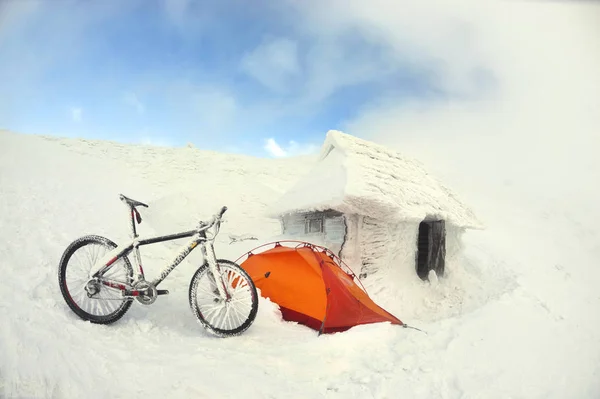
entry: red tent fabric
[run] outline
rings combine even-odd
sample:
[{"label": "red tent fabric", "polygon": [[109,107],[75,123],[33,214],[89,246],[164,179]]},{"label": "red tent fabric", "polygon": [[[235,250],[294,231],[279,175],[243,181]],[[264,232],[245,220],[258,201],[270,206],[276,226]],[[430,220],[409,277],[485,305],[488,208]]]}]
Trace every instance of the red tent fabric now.
[{"label": "red tent fabric", "polygon": [[272,248],[259,253],[254,253],[260,246],[247,254],[247,259],[240,264],[249,274],[263,296],[278,304],[285,320],[298,322],[322,333],[329,333],[345,331],[357,325],[381,322],[403,325],[400,320],[373,302],[364,290],[356,284],[354,273],[342,269],[344,265],[339,258],[326,248],[303,242],[294,246],[284,246],[278,241]]}]

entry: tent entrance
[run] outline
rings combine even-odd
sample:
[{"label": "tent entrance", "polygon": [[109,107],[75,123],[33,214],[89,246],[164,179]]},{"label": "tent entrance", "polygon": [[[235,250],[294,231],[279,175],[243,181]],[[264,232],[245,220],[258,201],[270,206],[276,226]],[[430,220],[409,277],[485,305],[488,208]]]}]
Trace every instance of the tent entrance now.
[{"label": "tent entrance", "polygon": [[427,280],[430,270],[434,270],[438,276],[443,276],[445,265],[445,223],[442,219],[438,221],[424,221],[420,223],[417,244],[416,270],[419,277],[423,280]]}]

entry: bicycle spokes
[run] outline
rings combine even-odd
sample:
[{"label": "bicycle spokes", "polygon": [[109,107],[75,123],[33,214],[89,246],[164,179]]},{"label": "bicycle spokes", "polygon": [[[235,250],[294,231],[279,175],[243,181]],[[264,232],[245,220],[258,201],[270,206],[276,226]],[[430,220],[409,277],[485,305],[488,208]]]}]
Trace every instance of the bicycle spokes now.
[{"label": "bicycle spokes", "polygon": [[[103,316],[111,314],[119,308],[124,299],[119,289],[112,289],[103,284],[102,279],[92,278],[91,273],[92,269],[96,262],[109,252],[110,248],[101,244],[91,243],[76,250],[72,256],[73,266],[66,271],[65,278],[65,284],[74,303],[85,312],[98,316]],[[106,273],[104,277],[111,281],[116,285],[124,285],[129,282],[127,269],[124,265],[122,260],[117,260],[113,266]]]},{"label": "bicycle spokes", "polygon": [[[214,276],[208,267],[195,281],[194,301],[201,319],[216,330],[233,331],[240,327],[246,322],[253,309],[255,299],[251,284],[247,276],[243,275],[240,270],[227,264],[220,264],[221,276]],[[221,296],[216,284],[223,284],[227,296]]]}]

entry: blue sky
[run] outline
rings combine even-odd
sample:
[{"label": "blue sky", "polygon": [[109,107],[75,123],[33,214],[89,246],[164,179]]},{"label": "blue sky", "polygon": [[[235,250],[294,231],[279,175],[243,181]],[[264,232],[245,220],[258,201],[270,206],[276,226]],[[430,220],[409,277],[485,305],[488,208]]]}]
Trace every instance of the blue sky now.
[{"label": "blue sky", "polygon": [[[239,152],[262,156],[290,155],[312,150],[320,145],[328,129],[344,129],[365,110],[391,100],[395,103],[434,102],[463,95],[439,80],[444,58],[431,49],[420,49],[420,42],[390,41],[384,28],[372,21],[359,20],[340,2],[285,2],[228,0],[219,2],[186,0],[8,0],[0,4],[0,77],[3,82],[3,96],[0,100],[0,127],[25,133],[83,137],[182,146],[190,141],[200,148]],[[493,75],[474,61],[463,74],[481,90],[488,89]]]}]

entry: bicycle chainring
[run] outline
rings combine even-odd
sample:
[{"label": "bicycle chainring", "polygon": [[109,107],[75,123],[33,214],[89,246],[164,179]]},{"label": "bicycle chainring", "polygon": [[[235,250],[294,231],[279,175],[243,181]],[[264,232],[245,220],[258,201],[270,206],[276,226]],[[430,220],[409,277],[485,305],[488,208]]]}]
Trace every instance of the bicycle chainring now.
[{"label": "bicycle chainring", "polygon": [[157,290],[154,285],[147,281],[140,281],[134,284],[134,289],[139,290],[145,290],[147,295],[140,295],[135,298],[140,303],[144,305],[151,305],[156,301],[157,297]]}]

